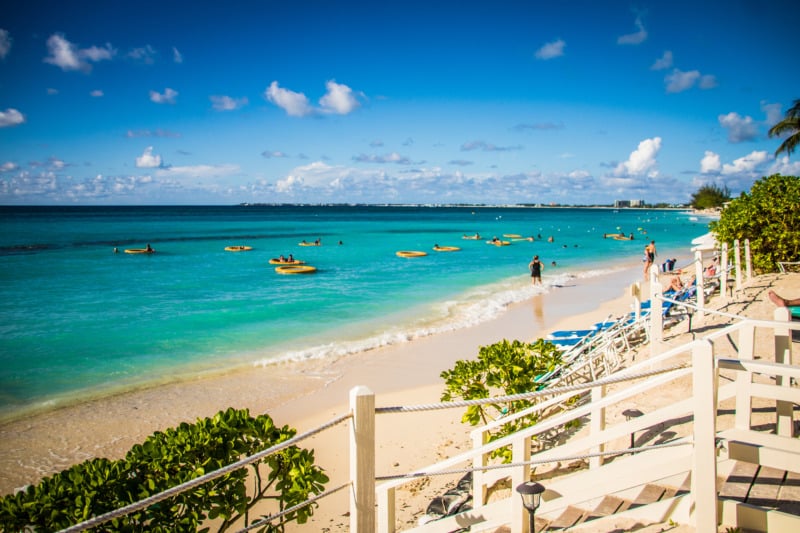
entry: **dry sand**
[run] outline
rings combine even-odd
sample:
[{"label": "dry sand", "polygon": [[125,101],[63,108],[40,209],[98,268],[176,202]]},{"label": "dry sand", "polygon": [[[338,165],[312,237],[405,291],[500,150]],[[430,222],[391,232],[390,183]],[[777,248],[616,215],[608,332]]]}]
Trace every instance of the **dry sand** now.
[{"label": "dry sand", "polygon": [[[69,407],[0,425],[0,493],[6,493],[87,458],[100,456],[116,458],[157,430],[209,415],[230,406],[269,413],[278,424],[287,424],[304,432],[347,412],[349,389],[363,384],[376,393],[377,407],[437,402],[444,388],[439,372],[451,368],[457,359],[474,359],[480,347],[505,339],[533,340],[551,330],[584,328],[611,315],[620,316],[631,309],[627,286],[641,276],[639,265],[623,272],[561,288],[510,308],[498,319],[463,330],[436,335],[326,363],[319,362],[263,368],[143,390]],[[463,410],[453,409],[414,414],[390,414],[377,417],[377,476],[408,472],[467,449],[469,427],[459,422]],[[771,287],[781,294],[800,296],[800,274],[757,276],[725,305],[717,296],[708,305],[726,312],[761,319],[772,319],[774,306],[766,296]],[[331,475],[330,489],[346,482],[348,470],[347,425],[341,424],[301,444],[315,450],[317,463]],[[398,492],[398,519],[405,524],[414,524],[431,499],[455,483],[459,476],[415,480]],[[312,531],[348,531],[347,490],[323,500],[311,523],[291,530]],[[664,345],[684,344],[731,320],[712,316],[701,321],[695,318],[691,334],[686,320],[665,333]]]}]

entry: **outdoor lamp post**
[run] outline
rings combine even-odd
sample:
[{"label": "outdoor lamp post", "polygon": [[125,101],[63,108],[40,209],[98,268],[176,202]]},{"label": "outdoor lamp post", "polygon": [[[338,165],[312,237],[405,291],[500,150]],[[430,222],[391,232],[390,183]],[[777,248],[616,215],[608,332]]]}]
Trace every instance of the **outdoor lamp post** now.
[{"label": "outdoor lamp post", "polygon": [[541,494],[545,491],[545,487],[538,483],[529,481],[521,484],[516,487],[516,491],[520,494],[523,502],[523,505],[529,514],[529,533],[535,533],[535,523],[534,519],[535,511],[539,506],[541,502]]},{"label": "outdoor lamp post", "polygon": [[[626,417],[626,421],[630,421],[633,418],[641,417],[644,413],[637,409],[626,409],[622,414]],[[630,437],[630,447],[632,450],[635,446],[635,432],[631,432]],[[637,452],[632,452],[630,453],[634,454]]]}]

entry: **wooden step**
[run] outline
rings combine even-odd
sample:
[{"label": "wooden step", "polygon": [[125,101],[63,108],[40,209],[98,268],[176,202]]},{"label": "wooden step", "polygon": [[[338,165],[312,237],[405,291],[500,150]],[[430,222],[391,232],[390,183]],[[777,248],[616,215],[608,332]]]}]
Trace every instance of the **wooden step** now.
[{"label": "wooden step", "polygon": [[550,522],[548,529],[551,530],[569,528],[583,521],[585,517],[585,512],[584,510],[574,506],[568,506],[560,516]]},{"label": "wooden step", "polygon": [[796,515],[800,515],[800,474],[794,472],[788,471],[785,478],[784,483],[780,489],[778,499],[778,503],[777,507],[779,511]]},{"label": "wooden step", "polygon": [[749,462],[737,461],[721,488],[718,496],[723,499],[728,499],[744,503],[746,500],[758,470],[758,465]]},{"label": "wooden step", "polygon": [[623,506],[629,506],[631,503],[616,496],[610,495],[606,495],[603,499],[592,511],[588,512],[584,520],[586,521],[614,514],[620,511]]},{"label": "wooden step", "polygon": [[666,491],[666,488],[659,485],[647,484],[632,503],[635,506],[645,505],[651,503],[661,500]]}]

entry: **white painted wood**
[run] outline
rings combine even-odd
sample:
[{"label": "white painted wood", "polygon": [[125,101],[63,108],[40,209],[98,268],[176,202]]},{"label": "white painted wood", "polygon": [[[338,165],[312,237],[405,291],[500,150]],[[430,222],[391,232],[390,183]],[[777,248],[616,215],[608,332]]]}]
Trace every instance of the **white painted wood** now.
[{"label": "white painted wood", "polygon": [[[350,492],[350,532],[355,533],[369,533],[375,531],[376,520],[375,460],[375,397],[371,390],[364,386],[357,386],[350,390],[350,408],[353,416],[350,425],[350,478],[352,486]],[[386,533],[394,532],[394,520],[390,509],[383,509],[384,519],[392,522],[384,524]]]}]

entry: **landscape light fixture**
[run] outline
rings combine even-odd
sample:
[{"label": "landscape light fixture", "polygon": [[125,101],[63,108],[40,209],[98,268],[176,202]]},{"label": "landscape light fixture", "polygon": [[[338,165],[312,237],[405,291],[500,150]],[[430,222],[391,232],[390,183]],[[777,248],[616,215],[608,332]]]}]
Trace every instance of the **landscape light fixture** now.
[{"label": "landscape light fixture", "polygon": [[[621,413],[626,417],[626,421],[630,421],[633,418],[642,417],[644,413],[637,409],[627,409]],[[632,450],[635,446],[635,432],[631,432],[630,437],[630,447]],[[634,454],[637,452],[633,451],[630,453]]]},{"label": "landscape light fixture", "polygon": [[529,533],[535,533],[535,522],[534,520],[535,510],[540,506],[542,493],[545,491],[545,487],[538,483],[530,481],[521,484],[516,487],[516,490],[520,495],[522,499],[523,505],[529,514]]}]

